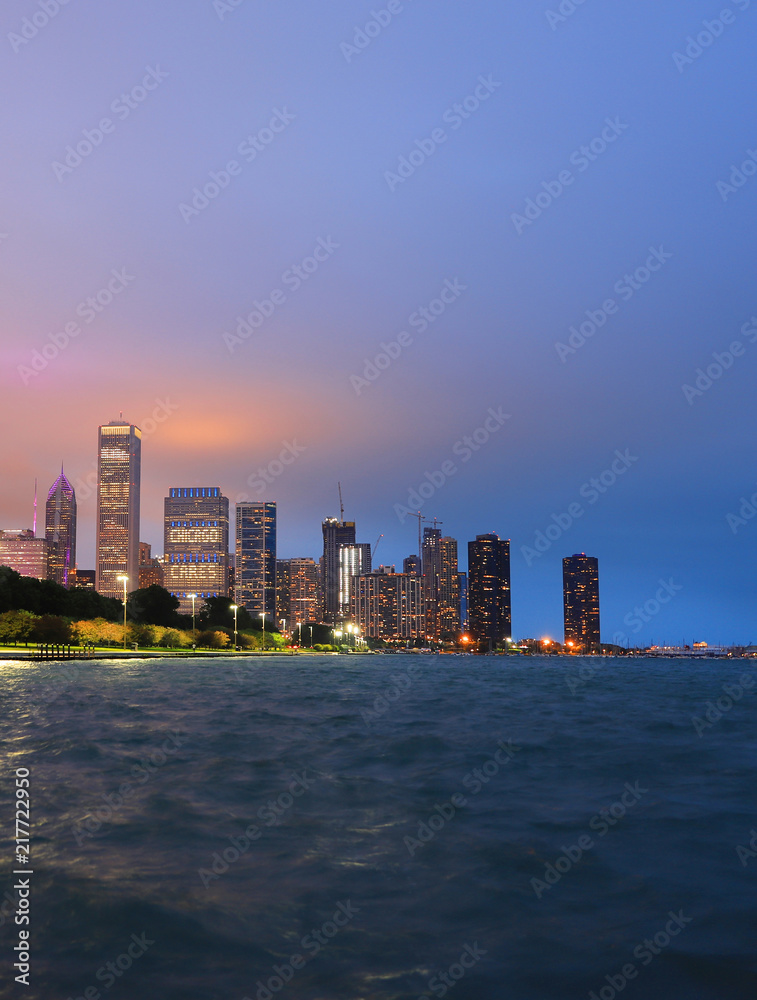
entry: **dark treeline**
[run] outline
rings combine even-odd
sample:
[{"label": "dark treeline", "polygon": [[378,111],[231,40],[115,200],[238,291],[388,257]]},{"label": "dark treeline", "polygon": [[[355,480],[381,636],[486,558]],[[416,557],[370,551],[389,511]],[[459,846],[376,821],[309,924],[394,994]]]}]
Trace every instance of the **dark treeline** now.
[{"label": "dark treeline", "polygon": [[123,606],[120,601],[104,597],[94,591],[77,588],[69,590],[51,581],[22,576],[7,566],[0,566],[0,612],[26,610],[38,615],[54,615],[74,619],[85,619],[102,618],[116,622],[123,614]]}]

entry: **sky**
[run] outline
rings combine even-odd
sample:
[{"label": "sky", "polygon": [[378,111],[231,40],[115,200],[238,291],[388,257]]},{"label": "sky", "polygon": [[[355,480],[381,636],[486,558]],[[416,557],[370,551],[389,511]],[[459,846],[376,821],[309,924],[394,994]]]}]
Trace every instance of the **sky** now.
[{"label": "sky", "polygon": [[753,393],[757,348],[754,223],[757,200],[757,135],[752,108],[757,1],[528,2],[300,0],[131,0],[130,4],[20,0],[0,13],[2,105],[0,356],[0,521],[5,528],[30,525],[35,477],[43,497],[63,464],[79,498],[79,567],[94,567],[96,427],[122,415],[142,428],[142,538],[162,552],[162,499],[173,486],[220,486],[229,498],[278,501],[278,557],[320,555],[322,518],[339,514],[337,481],[360,541],[380,542],[374,561],[396,565],[417,548],[417,509],[459,542],[461,569],[467,566],[467,541],[491,530],[512,541],[513,634],[562,638],[561,558],[582,551],[599,558],[603,641],[757,643],[754,575],[757,511]]}]

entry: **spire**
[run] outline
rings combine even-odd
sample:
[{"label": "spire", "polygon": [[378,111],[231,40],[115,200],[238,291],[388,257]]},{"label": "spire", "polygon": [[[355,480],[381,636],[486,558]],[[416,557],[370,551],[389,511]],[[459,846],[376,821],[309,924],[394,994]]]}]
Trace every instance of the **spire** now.
[{"label": "spire", "polygon": [[34,486],[34,506],[33,529],[33,535],[36,539],[37,512],[37,480],[35,477]]}]

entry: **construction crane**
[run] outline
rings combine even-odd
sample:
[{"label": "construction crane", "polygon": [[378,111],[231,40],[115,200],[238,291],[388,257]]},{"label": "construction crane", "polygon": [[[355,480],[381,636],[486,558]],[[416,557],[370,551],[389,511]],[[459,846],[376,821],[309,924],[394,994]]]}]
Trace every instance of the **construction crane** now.
[{"label": "construction crane", "polygon": [[341,484],[342,483],[338,482],[338,487],[340,507],[340,521],[344,524],[344,508],[342,494]]},{"label": "construction crane", "polygon": [[371,555],[371,556],[372,561],[374,557],[379,544],[382,537],[383,539],[384,535],[384,533],[380,534],[374,545]]},{"label": "construction crane", "polygon": [[418,519],[418,550],[419,568],[422,567],[422,522],[432,523],[433,522],[434,528],[443,523],[438,518],[434,517],[433,519],[424,517],[420,512],[408,515]]}]

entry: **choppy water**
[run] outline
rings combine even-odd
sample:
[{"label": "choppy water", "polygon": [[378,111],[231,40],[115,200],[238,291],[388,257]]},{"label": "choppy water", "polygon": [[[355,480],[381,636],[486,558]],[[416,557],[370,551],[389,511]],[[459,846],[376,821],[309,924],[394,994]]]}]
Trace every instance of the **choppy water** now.
[{"label": "choppy water", "polygon": [[[757,826],[756,684],[699,736],[692,721],[744,674],[757,675],[756,665],[743,661],[595,661],[597,675],[576,687],[578,663],[539,658],[327,657],[240,660],[206,660],[36,664],[0,663],[1,828],[0,953],[4,967],[0,997],[168,1000],[327,1000],[398,1000],[447,994],[454,1000],[566,1000],[590,997],[746,1000],[757,988],[757,858],[736,855]],[[32,987],[13,983],[12,809],[14,768],[31,768],[33,814]]]}]

